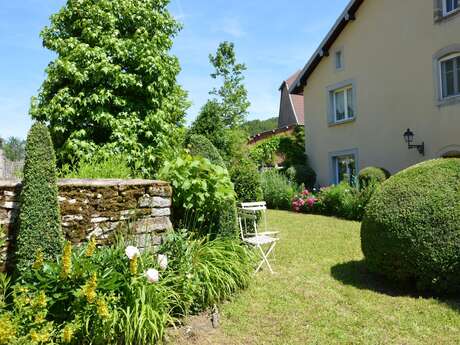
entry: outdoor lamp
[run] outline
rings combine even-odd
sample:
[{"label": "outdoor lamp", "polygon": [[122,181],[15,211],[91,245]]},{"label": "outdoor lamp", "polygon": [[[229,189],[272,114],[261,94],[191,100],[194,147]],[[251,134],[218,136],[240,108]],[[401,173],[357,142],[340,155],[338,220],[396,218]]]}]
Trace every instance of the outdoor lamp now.
[{"label": "outdoor lamp", "polygon": [[408,145],[408,149],[411,149],[416,148],[421,155],[425,155],[425,149],[424,142],[418,145],[416,144],[412,144],[412,143],[414,139],[414,133],[408,128],[404,134],[404,136],[403,134],[405,140]]}]

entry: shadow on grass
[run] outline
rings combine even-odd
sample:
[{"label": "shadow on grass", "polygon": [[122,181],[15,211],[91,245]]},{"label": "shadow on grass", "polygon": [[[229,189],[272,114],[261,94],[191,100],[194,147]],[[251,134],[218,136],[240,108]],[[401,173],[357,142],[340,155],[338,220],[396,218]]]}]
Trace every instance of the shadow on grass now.
[{"label": "shadow on grass", "polygon": [[421,293],[415,289],[414,285],[403,285],[390,281],[384,277],[370,272],[367,268],[364,260],[359,261],[352,261],[335,265],[336,266],[331,267],[331,273],[332,277],[346,285],[350,285],[363,290],[368,290],[394,297],[433,298],[437,299],[439,302],[445,304],[454,310],[460,312],[460,299],[455,297],[442,297],[427,293]]}]

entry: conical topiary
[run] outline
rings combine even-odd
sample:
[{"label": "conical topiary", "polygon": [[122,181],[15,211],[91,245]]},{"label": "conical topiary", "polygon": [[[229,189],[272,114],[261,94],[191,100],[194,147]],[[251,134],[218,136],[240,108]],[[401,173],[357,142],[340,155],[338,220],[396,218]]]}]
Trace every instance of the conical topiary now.
[{"label": "conical topiary", "polygon": [[16,267],[19,273],[31,267],[37,252],[41,251],[47,260],[52,260],[62,252],[63,242],[63,235],[61,230],[56,168],[56,159],[49,131],[43,123],[35,123],[30,130],[27,138],[23,185],[20,198],[19,229],[17,238]]}]

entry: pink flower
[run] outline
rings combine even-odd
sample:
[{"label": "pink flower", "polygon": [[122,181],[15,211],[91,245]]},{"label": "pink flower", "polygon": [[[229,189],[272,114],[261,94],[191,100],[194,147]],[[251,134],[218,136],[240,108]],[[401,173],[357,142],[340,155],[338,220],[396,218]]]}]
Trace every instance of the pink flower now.
[{"label": "pink flower", "polygon": [[310,208],[313,207],[317,200],[316,198],[308,198],[307,201],[308,208],[309,206]]},{"label": "pink flower", "polygon": [[302,195],[306,196],[304,195],[308,195],[311,193],[307,190],[304,190],[302,193]]}]

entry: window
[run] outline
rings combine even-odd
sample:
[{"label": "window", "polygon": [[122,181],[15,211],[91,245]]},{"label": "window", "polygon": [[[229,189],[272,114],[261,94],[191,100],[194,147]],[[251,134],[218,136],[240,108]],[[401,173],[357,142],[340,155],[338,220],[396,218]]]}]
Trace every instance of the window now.
[{"label": "window", "polygon": [[354,118],[354,109],[353,94],[353,90],[352,86],[347,86],[347,87],[333,91],[333,108],[334,122],[340,122],[348,120]]},{"label": "window", "polygon": [[333,159],[333,165],[335,176],[335,181],[337,184],[343,182],[341,181],[346,181],[347,183],[352,184],[354,179],[356,176],[356,161],[354,153],[349,155],[339,156],[335,156]]},{"label": "window", "polygon": [[343,68],[343,52],[340,50],[335,53],[335,67],[338,71],[339,70]]},{"label": "window", "polygon": [[460,0],[443,0],[443,12],[444,16],[448,15],[453,12],[457,11],[460,7]]},{"label": "window", "polygon": [[443,58],[439,60],[440,68],[440,82],[442,99],[460,95],[460,53],[455,53]]}]

